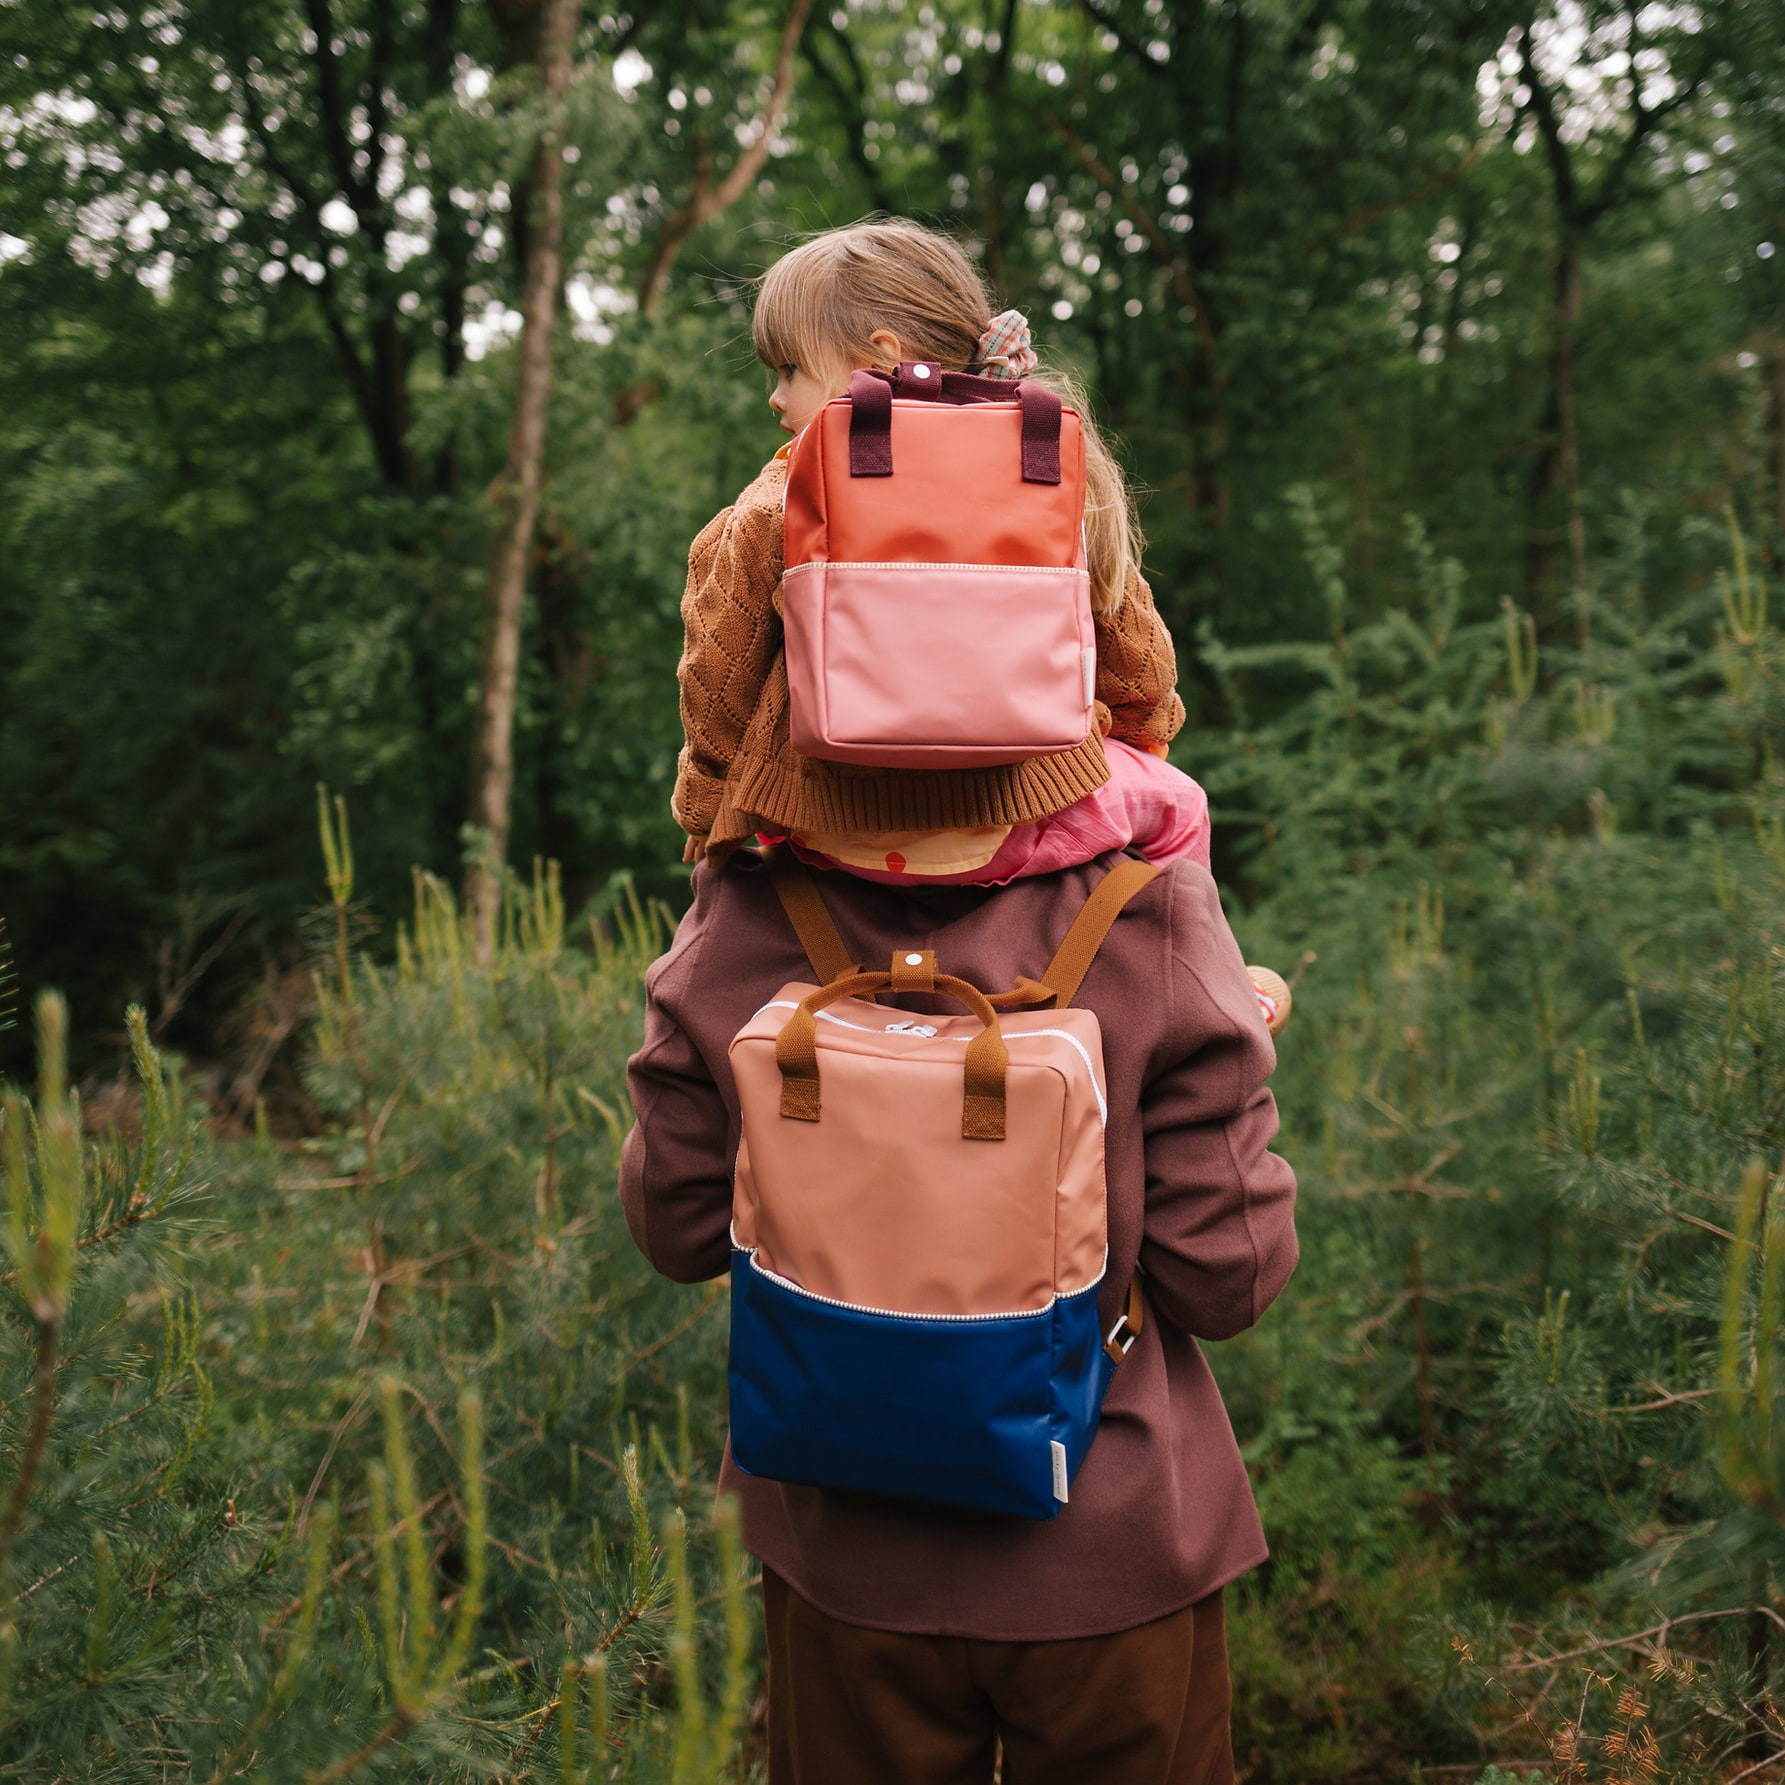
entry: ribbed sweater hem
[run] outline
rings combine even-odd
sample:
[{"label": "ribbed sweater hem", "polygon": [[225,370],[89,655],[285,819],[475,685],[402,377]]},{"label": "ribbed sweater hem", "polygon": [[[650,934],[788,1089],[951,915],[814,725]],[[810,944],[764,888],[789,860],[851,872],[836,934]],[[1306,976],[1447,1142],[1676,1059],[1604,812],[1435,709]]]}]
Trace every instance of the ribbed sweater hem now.
[{"label": "ribbed sweater hem", "polygon": [[1067,808],[1108,782],[1109,771],[1100,733],[1094,731],[1075,749],[1005,765],[969,770],[885,770],[843,775],[786,749],[774,757],[735,761],[710,838],[715,843],[750,835],[765,824],[791,831],[878,832],[1029,823]]}]

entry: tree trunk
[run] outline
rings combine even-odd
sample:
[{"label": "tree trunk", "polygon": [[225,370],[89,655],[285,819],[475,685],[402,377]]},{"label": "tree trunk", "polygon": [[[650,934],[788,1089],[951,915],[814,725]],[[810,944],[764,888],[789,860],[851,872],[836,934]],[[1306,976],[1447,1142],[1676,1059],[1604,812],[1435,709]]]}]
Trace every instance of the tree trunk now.
[{"label": "tree trunk", "polygon": [[390,452],[400,488],[413,489],[417,483],[417,471],[409,440],[412,417],[409,387],[409,352],[400,314],[391,307],[373,320],[370,330],[372,376],[377,402],[391,441]]},{"label": "tree trunk", "polygon": [[1225,535],[1231,520],[1231,488],[1228,475],[1230,435],[1227,407],[1227,373],[1217,359],[1211,358],[1201,379],[1193,375],[1191,418],[1193,438],[1199,446],[1194,502],[1216,535]]},{"label": "tree trunk", "polygon": [[1584,654],[1590,644],[1591,632],[1586,580],[1586,559],[1577,413],[1579,324],[1581,307],[1582,241],[1564,221],[1552,275],[1551,340],[1539,455],[1531,480],[1526,549],[1525,606],[1539,611],[1551,574],[1558,531],[1567,538],[1570,594],[1575,614],[1577,644]]},{"label": "tree trunk", "polygon": [[1578,239],[1568,236],[1558,261],[1555,318],[1554,374],[1557,394],[1559,479],[1565,503],[1571,593],[1574,606],[1578,647],[1584,656],[1591,644],[1591,622],[1586,575],[1586,556],[1576,399],[1581,291],[1581,247]]},{"label": "tree trunk", "polygon": [[[451,201],[452,180],[437,166],[430,173],[429,185],[435,218],[435,251],[440,271],[440,368],[448,383],[457,376],[462,366],[471,243],[462,218]],[[460,0],[429,0],[424,60],[430,97],[452,90]],[[459,469],[456,428],[441,445],[433,470],[434,488],[438,494],[456,495]]]},{"label": "tree trunk", "polygon": [[546,112],[530,176],[531,213],[522,286],[522,326],[513,424],[505,467],[493,491],[498,517],[488,564],[477,717],[471,763],[468,821],[482,836],[482,845],[467,871],[466,895],[480,954],[486,959],[493,945],[500,869],[507,852],[513,779],[513,732],[522,610],[528,557],[540,504],[545,434],[552,377],[552,336],[561,279],[563,109],[580,0],[540,0],[538,60]]},{"label": "tree trunk", "polygon": [[[579,584],[588,571],[591,555],[549,504],[540,521],[541,546],[536,579],[538,618],[536,647],[538,664],[550,690],[546,708],[549,736],[555,739],[580,722],[597,669],[597,654],[579,602]],[[592,873],[583,834],[573,814],[564,805],[565,782],[561,749],[548,742],[539,751],[535,775],[539,854],[559,864],[565,912],[573,917],[599,889],[598,877]]]},{"label": "tree trunk", "polygon": [[1005,0],[999,31],[999,40],[982,96],[992,117],[991,128],[975,138],[981,155],[977,172],[986,273],[994,290],[1002,291],[1007,280],[1005,204],[1009,198],[1020,196],[1020,187],[1013,192],[1001,152],[1004,134],[1002,110],[1007,98],[1008,77],[1019,15],[1017,0]]},{"label": "tree trunk", "polygon": [[1772,461],[1774,505],[1773,523],[1774,539],[1768,543],[1773,553],[1785,553],[1785,334],[1774,337],[1769,356],[1770,385],[1767,418]]}]

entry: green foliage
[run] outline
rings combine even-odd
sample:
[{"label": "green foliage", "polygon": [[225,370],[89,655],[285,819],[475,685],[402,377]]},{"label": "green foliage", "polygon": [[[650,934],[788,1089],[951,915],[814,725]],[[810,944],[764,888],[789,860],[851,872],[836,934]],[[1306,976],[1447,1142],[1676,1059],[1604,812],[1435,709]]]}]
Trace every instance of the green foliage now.
[{"label": "green foliage", "polygon": [[[707,1777],[753,1741],[736,1532],[703,1516],[723,1427],[722,1295],[658,1285],[634,1258],[611,1194],[642,969],[684,884],[667,801],[679,736],[672,686],[687,543],[778,444],[747,344],[747,282],[792,236],[879,208],[954,223],[1123,439],[1193,715],[1176,755],[1214,795],[1217,870],[1247,952],[1298,976],[1277,1086],[1302,1190],[1304,1263],[1286,1307],[1216,1357],[1276,1550],[1231,1600],[1241,1751],[1256,1780],[1315,1781],[1527,1756],[1558,1777],[1623,1778],[1645,1729],[1683,1782],[1758,1766],[1778,1747],[1780,1163],[1785,657],[1773,594],[1781,553],[1783,12],[1768,0],[1650,9],[1442,0],[813,8],[764,177],[688,237],[653,315],[635,305],[664,224],[752,131],[783,12],[757,0],[585,15],[567,125],[566,270],[544,505],[522,645],[514,856],[552,861],[507,886],[495,959],[479,964],[454,910],[490,482],[505,450],[529,107],[518,8],[333,3],[331,35],[291,0],[0,11],[0,1069],[39,1085],[7,1095],[0,1379],[0,1777],[76,1776]],[[43,1022],[39,1065],[13,1015],[5,941]],[[323,797],[329,904],[313,914],[312,788]],[[1565,118],[1552,138],[1520,54],[1522,28]],[[104,1085],[125,1003],[133,1076]]]},{"label": "green foliage", "polygon": [[[631,1251],[613,1195],[623,1060],[636,1019],[639,972],[663,939],[662,918],[633,902],[618,923],[572,946],[550,874],[510,889],[495,960],[477,965],[446,893],[425,877],[393,968],[327,945],[310,1081],[332,1129],[295,1159],[265,1137],[222,1149],[200,1129],[133,1013],[139,1081],[123,1127],[88,1139],[64,1070],[65,1021],[56,1000],[42,1004],[40,1091],[6,1098],[7,1317],[0,1329],[0,1406],[9,1468],[0,1484],[0,1778],[158,1779],[170,1764],[200,1780],[413,1777],[705,1782],[738,1775],[753,1639],[733,1508],[708,1521],[724,1337],[710,1292],[690,1308]],[[350,933],[354,869],[343,809],[323,802],[332,931]]]},{"label": "green foliage", "polygon": [[1785,1225],[1773,1202],[1766,1164],[1758,1159],[1747,1167],[1726,1273],[1718,1362],[1720,1463],[1726,1482],[1744,1501],[1776,1519],[1785,1518],[1785,1477],[1781,1469],[1781,1435],[1774,1429],[1780,1388],[1776,1380],[1778,1340],[1785,1331]]},{"label": "green foliage", "polygon": [[1426,1660],[1433,1626],[1455,1589],[1454,1575],[1442,1558],[1409,1552],[1385,1567],[1335,1560],[1319,1578],[1271,1591],[1262,1602],[1249,1592],[1230,1598],[1227,1627],[1233,1684],[1235,1757],[1249,1779],[1286,1785],[1390,1776],[1411,1758],[1434,1761],[1475,1752],[1437,1701]]},{"label": "green foliage", "polygon": [[[1280,1554],[1243,1611],[1307,1668],[1284,1667],[1263,1727],[1282,1731],[1341,1676],[1278,1586],[1328,1574],[1331,1601],[1362,1621],[1379,1684],[1402,1680],[1409,1710],[1378,1701],[1324,1735],[1323,1777],[1369,1761],[1433,1711],[1435,1638],[1447,1623],[1513,1679],[1539,1754],[1621,1779],[1645,1730],[1678,1779],[1712,1779],[1720,1740],[1757,1759],[1772,1752],[1773,1623],[1781,1561],[1768,1362],[1780,1291],[1766,1185],[1785,1147],[1779,911],[1785,907],[1776,767],[1783,661],[1735,532],[1728,581],[1666,603],[1638,588],[1602,608],[1590,662],[1534,640],[1519,616],[1454,625],[1458,571],[1424,557],[1425,609],[1356,624],[1315,502],[1300,498],[1299,521],[1329,621],[1319,643],[1207,650],[1241,720],[1258,670],[1304,674],[1306,693],[1282,716],[1241,728],[1209,779],[1236,830],[1237,927],[1251,958],[1304,958],[1277,1088],[1301,1185],[1304,1261],[1291,1308],[1219,1360]],[[1484,1683],[1439,1696],[1463,1724],[1502,1728],[1508,1695]],[[1454,1572],[1426,1597],[1424,1621],[1394,1618],[1416,1591],[1379,1595],[1421,1564]],[[1583,1707],[1547,1655],[1587,1656],[1599,1682]],[[1457,1753],[1455,1723],[1420,1738],[1428,1761]],[[1617,1712],[1626,1689],[1651,1708]]]},{"label": "green foliage", "polygon": [[[1713,1778],[1718,1741],[1771,1743],[1769,1606],[1780,1561],[1772,1413],[1781,1252],[1762,1160],[1781,1156],[1780,792],[1766,744],[1779,719],[1781,648],[1731,568],[1738,638],[1718,587],[1602,613],[1591,669],[1498,616],[1463,622],[1466,577],[1408,530],[1423,606],[1361,622],[1326,540],[1332,510],[1315,492],[1296,499],[1323,624],[1302,646],[1205,647],[1243,722],[1208,774],[1236,844],[1236,925],[1252,954],[1304,962],[1279,1084],[1301,1190],[1305,1264],[1285,1308],[1216,1357],[1275,1551],[1230,1600],[1238,1749],[1257,1780],[1337,1780],[1518,1750],[1610,1781],[1651,1750],[1684,1781]],[[507,883],[491,960],[479,963],[446,886],[422,871],[387,961],[367,952],[356,833],[327,791],[317,795],[328,900],[312,927],[315,1008],[303,1073],[312,1131],[294,1145],[203,1136],[135,1015],[139,1092],[111,1137],[84,1138],[48,1005],[38,1097],[11,1096],[5,1120],[12,1295],[3,1408],[17,1455],[50,1410],[10,1556],[9,1736],[30,1772],[97,1751],[101,1777],[146,1778],[144,1755],[176,1752],[201,1777],[482,1776],[707,1780],[749,1768],[751,1628],[731,1514],[705,1520],[723,1424],[723,1297],[653,1280],[624,1235],[612,1189],[643,965],[663,946],[668,915],[628,894],[577,935],[554,867]],[[1301,699],[1248,724],[1248,676],[1302,672]],[[1578,1654],[1592,1676],[1579,1703],[1556,1669]]]}]

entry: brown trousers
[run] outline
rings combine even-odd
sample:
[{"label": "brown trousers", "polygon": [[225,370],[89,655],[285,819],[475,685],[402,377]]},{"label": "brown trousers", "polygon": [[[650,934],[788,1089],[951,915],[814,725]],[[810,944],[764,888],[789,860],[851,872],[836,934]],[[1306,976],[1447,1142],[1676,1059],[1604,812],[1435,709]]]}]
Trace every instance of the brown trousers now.
[{"label": "brown trousers", "polygon": [[769,1785],[991,1785],[1002,1747],[1002,1785],[1233,1785],[1229,1683],[1222,1596],[1219,1592],[1169,1617],[1108,1636],[1047,1642],[1009,1642],[892,1633],[853,1626],[826,1616],[766,1568],[763,1579],[767,1628]]}]

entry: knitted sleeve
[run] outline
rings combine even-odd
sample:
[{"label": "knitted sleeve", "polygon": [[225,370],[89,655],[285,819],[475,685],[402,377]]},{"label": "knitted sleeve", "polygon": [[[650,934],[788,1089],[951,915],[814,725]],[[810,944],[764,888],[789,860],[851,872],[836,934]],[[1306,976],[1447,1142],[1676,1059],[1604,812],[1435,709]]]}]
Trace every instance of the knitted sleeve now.
[{"label": "knitted sleeve", "polygon": [[684,738],[672,802],[674,817],[691,836],[704,837],[712,827],[728,770],[759,702],[783,638],[774,598],[783,572],[783,535],[780,503],[785,467],[772,462],[733,505],[714,518],[692,543],[683,607],[684,645],[677,671]]},{"label": "knitted sleeve", "polygon": [[1097,719],[1105,734],[1139,748],[1171,742],[1183,725],[1186,709],[1176,692],[1177,664],[1171,633],[1157,613],[1149,587],[1136,568],[1131,570],[1122,604],[1112,613],[1095,616],[1097,659]]}]

